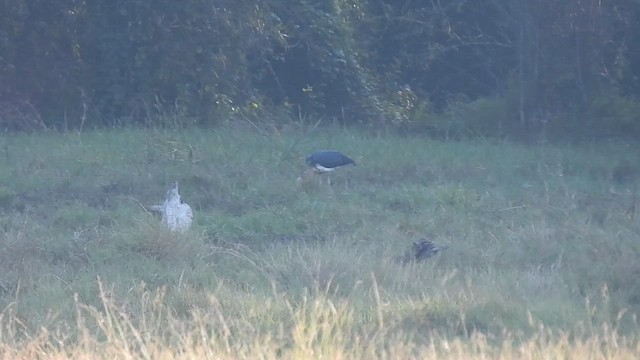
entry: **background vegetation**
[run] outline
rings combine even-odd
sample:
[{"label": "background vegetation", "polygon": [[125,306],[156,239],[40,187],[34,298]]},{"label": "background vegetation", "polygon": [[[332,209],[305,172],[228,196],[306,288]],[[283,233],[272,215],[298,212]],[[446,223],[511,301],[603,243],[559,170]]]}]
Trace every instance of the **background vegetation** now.
[{"label": "background vegetation", "polygon": [[399,124],[441,135],[490,135],[519,137],[541,133],[563,136],[637,135],[639,126],[640,62],[640,2],[633,0],[606,2],[594,0],[498,0],[438,2],[367,0],[303,1],[261,0],[243,1],[217,0],[157,1],[11,0],[0,3],[0,119],[4,129],[63,128],[161,122],[157,115],[174,115],[184,123],[214,124],[236,117],[248,117],[253,120],[279,122],[301,114],[336,118],[339,122],[370,125]]}]

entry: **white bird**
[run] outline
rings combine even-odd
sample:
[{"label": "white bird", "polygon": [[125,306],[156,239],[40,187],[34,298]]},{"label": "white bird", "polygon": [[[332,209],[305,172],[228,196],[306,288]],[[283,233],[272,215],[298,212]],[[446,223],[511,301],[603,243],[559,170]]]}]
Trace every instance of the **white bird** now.
[{"label": "white bird", "polygon": [[167,192],[166,198],[162,205],[153,206],[152,209],[161,212],[162,216],[162,222],[172,231],[178,231],[183,232],[187,230],[191,225],[193,217],[193,213],[191,207],[187,204],[182,202],[178,190],[178,182],[176,182]]}]

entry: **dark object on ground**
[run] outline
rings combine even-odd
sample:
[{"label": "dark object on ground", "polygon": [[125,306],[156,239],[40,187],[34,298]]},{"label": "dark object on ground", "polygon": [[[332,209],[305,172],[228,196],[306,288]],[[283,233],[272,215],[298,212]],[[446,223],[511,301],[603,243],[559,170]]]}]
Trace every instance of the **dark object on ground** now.
[{"label": "dark object on ground", "polygon": [[411,262],[422,261],[427,259],[448,248],[448,245],[438,245],[427,239],[423,238],[413,243],[411,249],[407,250],[403,256],[397,258],[398,261],[404,264]]},{"label": "dark object on ground", "polygon": [[[352,159],[340,152],[332,150],[321,150],[313,153],[306,158],[306,162],[309,168],[303,175],[304,176],[298,178],[298,183],[304,184],[316,174],[321,174],[331,172],[339,167],[349,165],[351,164],[356,165]],[[327,181],[330,185],[331,181],[328,177]]]},{"label": "dark object on ground", "polygon": [[321,150],[313,153],[306,158],[306,163],[317,172],[321,173],[333,171],[337,168],[343,166],[351,164],[356,165],[352,159],[345,155],[337,151],[331,150]]}]

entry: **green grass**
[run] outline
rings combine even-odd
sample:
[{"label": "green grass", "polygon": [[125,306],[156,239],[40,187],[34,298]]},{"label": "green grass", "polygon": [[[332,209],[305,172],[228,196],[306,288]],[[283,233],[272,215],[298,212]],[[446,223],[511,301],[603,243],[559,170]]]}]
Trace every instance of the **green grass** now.
[{"label": "green grass", "polygon": [[[260,134],[246,129],[222,128],[215,130],[104,130],[75,135],[52,134],[13,134],[0,136],[0,358],[128,357],[171,358],[314,358],[478,358],[482,356],[510,358],[582,358],[597,351],[597,358],[637,358],[640,354],[636,316],[640,311],[640,224],[635,208],[640,148],[613,142],[576,145],[524,145],[491,141],[442,142],[418,137],[373,134],[352,129],[324,129],[305,136],[303,130]],[[141,207],[160,203],[170,183],[179,180],[182,198],[195,210],[194,226],[185,234],[171,233]],[[358,165],[332,174],[332,186],[314,181],[300,185],[295,180],[305,170],[304,156],[315,149],[336,148],[352,156]],[[402,265],[393,260],[423,236],[450,248],[424,263]]]}]

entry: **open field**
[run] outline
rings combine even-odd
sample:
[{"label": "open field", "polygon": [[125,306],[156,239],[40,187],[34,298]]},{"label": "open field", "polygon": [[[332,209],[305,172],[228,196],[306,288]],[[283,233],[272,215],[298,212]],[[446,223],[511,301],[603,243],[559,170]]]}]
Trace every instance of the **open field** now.
[{"label": "open field", "polygon": [[[0,142],[0,359],[67,358],[210,358],[233,359],[375,358],[640,359],[640,328],[635,315],[640,312],[640,225],[635,193],[639,183],[640,147],[618,141],[575,145],[523,145],[484,140],[445,142],[415,137],[321,128],[309,134],[298,128],[265,132],[230,127],[213,130],[106,130],[80,134],[4,134]],[[182,198],[195,210],[194,226],[184,234],[171,233],[141,207],[161,203],[169,184],[179,179]],[[315,149],[338,149],[353,157],[357,164],[331,174],[332,185],[315,181],[300,185],[295,182],[305,169],[304,156]],[[403,264],[395,260],[423,236],[450,248],[424,262]]]}]

